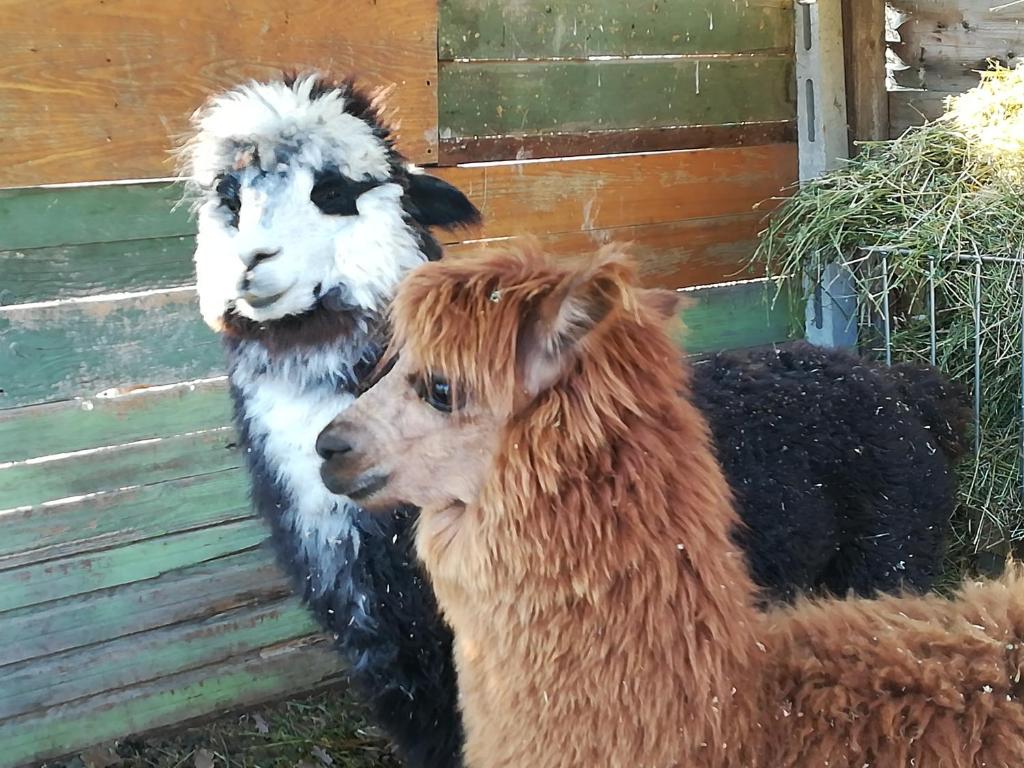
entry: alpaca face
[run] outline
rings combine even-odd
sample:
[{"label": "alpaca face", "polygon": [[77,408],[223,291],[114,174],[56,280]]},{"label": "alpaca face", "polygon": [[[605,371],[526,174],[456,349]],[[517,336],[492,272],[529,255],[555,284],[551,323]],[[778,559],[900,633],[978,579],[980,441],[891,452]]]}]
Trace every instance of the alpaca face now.
[{"label": "alpaca face", "polygon": [[[251,84],[214,98],[192,118],[197,132],[184,149],[186,172],[199,195],[197,248],[195,254],[201,313],[210,326],[218,329],[229,312],[260,323],[303,314],[321,304],[331,310],[376,310],[386,303],[402,274],[426,258],[415,225],[468,223],[479,215],[465,197],[444,182],[413,171],[394,150],[371,101],[347,84],[330,84],[312,76],[290,82]],[[443,212],[436,209],[438,199],[449,208]],[[420,201],[428,197],[434,209]]]},{"label": "alpaca face", "polygon": [[472,397],[459,383],[425,370],[412,355],[401,355],[389,373],[329,425],[317,439],[317,451],[324,460],[320,475],[331,492],[345,494],[370,511],[384,511],[404,502],[429,510],[460,510],[476,502],[499,443],[503,415]]},{"label": "alpaca face", "polygon": [[427,519],[432,511],[463,508],[478,503],[480,493],[500,451],[519,450],[524,457],[532,446],[508,445],[508,425],[518,421],[540,427],[536,437],[551,436],[559,421],[561,393],[557,392],[539,402],[587,357],[585,339],[612,315],[638,316],[651,311],[660,321],[676,312],[679,303],[675,293],[634,289],[622,283],[628,269],[616,258],[600,260],[589,271],[571,272],[537,255],[495,259],[492,264],[455,259],[415,270],[400,290],[394,307],[395,339],[401,351],[391,370],[321,433],[316,448],[324,461],[320,476],[332,491],[350,496],[369,509],[384,509],[401,502],[421,506]]}]

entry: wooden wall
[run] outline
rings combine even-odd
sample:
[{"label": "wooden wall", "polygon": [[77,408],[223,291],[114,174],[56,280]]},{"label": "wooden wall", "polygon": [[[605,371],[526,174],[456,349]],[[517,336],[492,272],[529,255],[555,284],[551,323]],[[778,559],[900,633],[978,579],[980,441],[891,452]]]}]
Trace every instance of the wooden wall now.
[{"label": "wooden wall", "polygon": [[782,308],[767,309],[759,281],[701,288],[743,276],[762,214],[752,208],[795,179],[791,0],[593,0],[589,2],[471,0],[348,0],[344,12],[313,2],[221,4],[146,0],[11,0],[0,30],[0,213],[0,767],[12,766],[108,739],[336,680],[343,672],[262,545],[267,531],[251,514],[229,414],[220,346],[198,317],[191,263],[194,227],[168,177],[167,150],[205,94],[251,76],[268,76],[281,66],[359,73],[365,81],[394,86],[402,149],[466,191],[485,213],[481,230],[447,239],[449,249],[468,250],[530,232],[559,254],[579,253],[611,239],[632,240],[649,284],[692,288],[697,303],[686,315],[690,351],[763,344],[788,338],[793,326]]},{"label": "wooden wall", "polygon": [[1015,4],[990,0],[893,0],[892,4],[906,20],[898,29],[901,41],[890,46],[910,68],[896,73],[898,84],[909,89],[890,92],[890,135],[897,136],[909,126],[919,124],[926,118],[934,118],[942,114],[946,96],[968,90],[978,83],[976,71],[986,69],[989,58],[1013,67],[1024,50],[1024,3]]}]

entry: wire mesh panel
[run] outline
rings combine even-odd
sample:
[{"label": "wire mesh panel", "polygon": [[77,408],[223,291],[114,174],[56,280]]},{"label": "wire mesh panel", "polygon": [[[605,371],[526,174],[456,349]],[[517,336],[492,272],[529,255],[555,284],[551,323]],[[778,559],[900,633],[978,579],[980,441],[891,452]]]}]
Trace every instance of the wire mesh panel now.
[{"label": "wire mesh panel", "polygon": [[[981,254],[914,254],[902,249],[866,248],[851,263],[857,271],[864,299],[859,316],[862,343],[890,364],[895,360],[927,361],[969,388],[973,401],[975,431],[973,459],[963,468],[964,484],[962,500],[979,520],[971,529],[974,547],[982,547],[993,538],[1024,538],[1024,290],[1024,257]],[[997,531],[985,532],[986,524]]]}]

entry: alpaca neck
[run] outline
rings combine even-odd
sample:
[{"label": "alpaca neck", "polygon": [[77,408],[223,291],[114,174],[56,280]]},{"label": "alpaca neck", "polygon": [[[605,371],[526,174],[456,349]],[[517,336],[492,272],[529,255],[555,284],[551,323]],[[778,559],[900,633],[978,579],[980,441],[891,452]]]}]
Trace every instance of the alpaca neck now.
[{"label": "alpaca neck", "polygon": [[[589,621],[593,630],[607,632],[608,642],[628,636],[626,651],[609,646],[608,654],[636,652],[636,676],[648,675],[646,696],[676,702],[681,730],[678,757],[685,763],[721,759],[722,744],[731,738],[721,718],[754,649],[755,592],[743,557],[731,535],[738,521],[722,471],[712,453],[707,426],[698,411],[682,397],[677,376],[657,393],[645,393],[645,402],[596,402],[591,395],[574,403],[570,395],[556,393],[529,416],[512,425],[479,511],[486,562],[473,576],[475,610],[483,612],[488,601],[496,618],[477,641],[503,649],[557,646],[557,658],[575,658],[579,636],[530,638],[538,626],[572,626]],[[580,706],[608,707],[585,681],[589,671],[578,669],[550,685],[582,685]],[[479,618],[467,618],[479,628]]]}]

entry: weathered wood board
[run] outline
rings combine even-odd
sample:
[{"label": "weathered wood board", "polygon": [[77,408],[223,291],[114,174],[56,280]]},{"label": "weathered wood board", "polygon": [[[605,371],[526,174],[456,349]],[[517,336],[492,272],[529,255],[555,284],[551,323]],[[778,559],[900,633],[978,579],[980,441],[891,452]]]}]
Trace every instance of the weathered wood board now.
[{"label": "weathered wood board", "polygon": [[540,235],[655,224],[752,212],[755,206],[775,196],[797,178],[795,145],[773,145],[765,146],[618,156],[597,158],[576,158],[555,162],[512,163],[437,169],[437,174],[459,187],[479,206],[485,219],[482,227],[468,235],[441,233],[446,242],[485,237],[501,237],[527,234]]},{"label": "weathered wood board", "polygon": [[80,398],[24,408],[0,409],[0,464],[107,446],[116,446],[136,441],[214,429],[230,423],[231,412],[226,382],[221,379],[195,383],[185,383],[150,389],[123,392],[101,397]]},{"label": "weathered wood board", "polygon": [[[535,238],[548,253],[569,256],[585,255],[606,244],[613,242],[623,244],[637,261],[641,276],[647,286],[677,288],[697,286],[759,276],[748,268],[747,264],[756,244],[756,237],[764,222],[764,212],[753,213],[648,225],[552,234]],[[453,244],[446,249],[449,254],[465,254],[483,251],[487,247],[503,247],[520,238],[486,243],[470,242]]]},{"label": "weathered wood board", "polygon": [[793,26],[791,20],[792,0],[746,0],[738,2],[715,0],[669,0],[653,3],[648,0],[620,0],[616,2],[580,2],[569,0],[440,0],[439,53],[442,59],[506,60],[678,54],[792,51]]},{"label": "weathered wood board", "polygon": [[890,136],[898,136],[908,127],[940,116],[944,109],[944,100],[948,95],[965,92],[978,83],[977,71],[987,69],[989,59],[1011,66],[1016,65],[1024,47],[1024,4],[1009,4],[987,0],[899,0],[893,4],[906,19],[898,29],[902,42],[892,44],[893,51],[911,68],[895,74],[900,86],[919,90],[894,91],[889,94]]},{"label": "weathered wood board", "polygon": [[243,707],[289,693],[327,684],[341,679],[337,658],[323,642],[301,640],[193,669],[170,676],[52,707],[0,722],[0,743],[4,749],[0,764],[12,768],[43,757],[65,753],[73,749],[176,723],[197,716],[197,702],[204,712]]},{"label": "weathered wood board", "polygon": [[721,0],[584,2],[561,0],[441,0],[439,32],[441,65],[439,99],[440,163],[566,156],[623,151],[647,151],[761,143],[784,140],[794,116],[792,63],[793,47],[792,0],[747,0],[741,3]]},{"label": "weathered wood board", "polygon": [[792,120],[795,109],[792,57],[783,55],[750,57],[653,60],[486,62],[451,63],[442,65],[439,98],[439,121],[441,137],[525,135],[539,133],[584,133],[591,130],[664,128],[678,126],[759,123]]},{"label": "weathered wood board", "polygon": [[105,389],[119,385],[148,386],[173,383],[185,379],[197,379],[222,373],[224,365],[221,343],[199,316],[195,290],[187,288],[158,293],[85,302],[18,306],[0,309],[0,408],[62,399],[81,394],[92,397]]},{"label": "weathered wood board", "polygon": [[[418,0],[350,0],[341,8],[313,0],[293,0],[286,5],[263,0],[235,4],[144,0],[45,0],[4,2],[0,41],[4,56],[0,69],[0,187],[87,181],[167,177],[173,167],[168,151],[175,137],[187,128],[187,117],[209,94],[251,78],[278,77],[283,69],[319,69],[338,75],[353,73],[369,85],[398,85],[392,99],[401,119],[400,144],[416,161],[431,162],[436,156],[437,13],[435,3]],[[46,130],[40,130],[40,116],[45,116]]]}]

